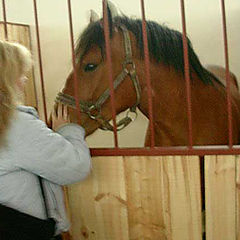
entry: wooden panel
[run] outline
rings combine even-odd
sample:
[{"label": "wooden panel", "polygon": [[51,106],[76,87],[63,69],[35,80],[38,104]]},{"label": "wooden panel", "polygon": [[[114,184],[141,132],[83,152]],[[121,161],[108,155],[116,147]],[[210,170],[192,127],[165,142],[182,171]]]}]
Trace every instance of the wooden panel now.
[{"label": "wooden panel", "polygon": [[199,161],[198,157],[128,157],[126,160],[126,176],[128,200],[129,231],[130,235],[129,239],[150,239],[148,240],[183,239],[188,240],[201,239],[201,211],[200,188]]},{"label": "wooden panel", "polygon": [[[25,25],[13,24],[8,24],[8,37],[9,41],[17,42],[23,45],[29,49],[30,51],[31,49],[30,34],[30,30],[29,26]],[[24,104],[30,106],[37,108],[36,92],[35,89],[34,78],[33,71],[30,71],[27,77],[29,79],[25,87],[25,100]],[[4,24],[0,22],[0,38],[2,41],[5,37],[4,32]]]},{"label": "wooden panel", "polygon": [[235,173],[236,169],[236,161],[235,156],[205,156],[205,183],[206,191],[205,189],[206,199],[206,232],[207,240],[232,240],[236,239],[236,177]]},{"label": "wooden panel", "polygon": [[169,181],[169,185],[167,191],[170,195],[169,199],[170,205],[169,203],[170,209],[169,208],[170,215],[171,229],[172,235],[170,239],[176,240],[180,239],[193,240],[198,240],[202,239],[201,204],[200,170],[199,159],[198,157],[191,157],[183,156],[181,157],[167,157],[165,160],[166,169],[165,171],[168,175]]},{"label": "wooden panel", "polygon": [[109,158],[103,157],[95,157],[93,160],[93,168],[91,176],[83,182],[73,185],[68,188],[68,194],[71,218],[72,226],[71,231],[72,239],[75,240],[86,239],[95,240],[128,240],[128,219],[126,201],[125,181],[124,174],[124,161],[122,157]]},{"label": "wooden panel", "polygon": [[[129,239],[166,239],[169,231],[168,230],[164,212],[168,210],[168,201],[165,201],[168,194],[164,193],[164,174],[163,163],[159,157],[125,157],[125,171],[127,187],[128,216],[129,218]],[[166,218],[168,218],[167,214]]]},{"label": "wooden panel", "polygon": [[168,239],[201,240],[201,213],[200,182],[199,161],[198,157],[97,157],[93,159],[93,169],[92,174],[86,181],[73,185],[68,188],[68,198],[69,202],[72,226],[71,233],[73,240],[89,239],[106,240],[133,240],[137,239],[141,240],[160,240]]}]

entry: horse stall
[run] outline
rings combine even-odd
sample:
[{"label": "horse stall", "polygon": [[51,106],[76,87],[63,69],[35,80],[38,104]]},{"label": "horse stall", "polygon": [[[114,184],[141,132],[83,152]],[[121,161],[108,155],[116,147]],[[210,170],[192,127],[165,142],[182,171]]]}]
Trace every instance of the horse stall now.
[{"label": "horse stall", "polygon": [[[71,224],[70,231],[64,235],[64,240],[217,240],[240,240],[240,149],[239,145],[240,125],[240,95],[238,89],[240,50],[239,46],[240,36],[237,26],[240,16],[240,3],[233,0],[195,1],[176,0],[163,3],[156,0],[148,1],[96,0],[83,4],[76,0],[59,1],[55,0],[2,0],[2,21],[0,25],[0,38],[20,42],[32,51],[35,64],[25,94],[25,104],[33,106],[38,109],[41,118],[46,121],[55,102],[61,102],[68,105],[71,121],[84,126],[92,156],[92,170],[90,176],[83,181],[64,188],[66,208]],[[160,25],[147,21],[152,19]],[[91,86],[95,88],[96,92],[91,92]],[[102,14],[99,19],[97,12]],[[121,12],[126,16],[121,18]],[[188,36],[193,45],[187,40]],[[101,83],[95,86],[95,82]]]}]

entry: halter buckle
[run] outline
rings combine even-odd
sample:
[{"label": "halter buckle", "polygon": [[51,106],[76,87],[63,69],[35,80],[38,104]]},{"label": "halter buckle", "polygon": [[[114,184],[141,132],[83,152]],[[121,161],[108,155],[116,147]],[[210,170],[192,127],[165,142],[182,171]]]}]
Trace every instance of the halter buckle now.
[{"label": "halter buckle", "polygon": [[100,115],[101,117],[101,111],[100,107],[99,107],[94,104],[93,104],[89,106],[86,112],[91,119],[95,120],[99,118]]},{"label": "halter buckle", "polygon": [[[138,115],[136,111],[137,110],[133,110],[129,109],[126,114],[126,116],[130,119],[131,119],[132,122],[135,121]],[[131,116],[132,115],[134,116]]]},{"label": "halter buckle", "polygon": [[128,73],[134,69],[135,71],[136,67],[135,64],[132,60],[126,60],[123,64],[123,69],[126,69]]}]

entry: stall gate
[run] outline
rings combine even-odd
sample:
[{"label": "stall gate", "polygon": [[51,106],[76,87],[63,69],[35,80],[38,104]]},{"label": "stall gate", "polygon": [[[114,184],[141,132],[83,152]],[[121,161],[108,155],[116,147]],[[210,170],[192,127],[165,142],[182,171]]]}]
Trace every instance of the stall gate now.
[{"label": "stall gate", "polygon": [[[195,156],[141,156],[93,157],[93,168],[90,177],[81,183],[72,185],[67,190],[68,208],[72,225],[71,232],[72,239],[126,240],[124,239],[155,240],[200,240],[204,239],[213,240],[217,239],[224,240],[240,239],[239,228],[239,156],[212,155],[200,160],[205,161],[205,173],[204,178],[205,186],[203,200],[202,196],[199,157]],[[202,209],[202,199],[205,203],[205,215]],[[206,231],[206,238],[203,238],[203,231]]]},{"label": "stall gate", "polygon": [[[189,121],[189,146],[185,148],[164,148],[154,147],[154,137],[152,139],[150,148],[138,149],[122,149],[118,147],[117,141],[116,122],[112,121],[114,125],[115,148],[107,149],[91,149],[93,160],[93,167],[90,176],[82,182],[64,188],[67,211],[71,222],[71,228],[69,234],[65,234],[65,239],[80,240],[86,239],[95,240],[196,240],[204,239],[211,240],[240,240],[240,224],[239,220],[240,186],[240,161],[239,157],[240,149],[232,144],[230,138],[229,145],[221,148],[216,147],[195,149],[192,144],[192,130],[191,121]],[[29,30],[27,26],[7,23],[7,14],[4,0],[2,2],[4,19],[1,25],[1,38],[18,41],[29,47]],[[189,68],[187,58],[184,0],[181,0],[181,10],[182,14],[185,69],[188,103],[191,102],[191,91],[189,83]],[[37,39],[45,117],[47,116],[42,68],[40,41],[37,11],[37,0],[33,0],[35,16]],[[142,8],[146,69],[147,77],[150,85],[149,66],[144,8],[144,0],[141,4]],[[224,0],[221,0],[226,58],[226,76],[229,76],[227,45],[226,22]],[[32,105],[36,107],[34,85],[32,81],[29,89],[26,93],[28,101]],[[74,55],[71,12],[71,0],[68,0],[69,17],[74,66]],[[106,18],[106,6],[107,2],[103,0],[104,19]],[[150,116],[151,133],[155,135],[151,116]],[[189,104],[188,113],[191,119],[191,105]],[[113,98],[113,87],[111,83],[111,97]],[[106,45],[109,45],[109,39],[106,38]],[[14,35],[18,31],[22,32]],[[151,100],[149,106],[151,110]],[[104,24],[108,23],[104,20]]]}]

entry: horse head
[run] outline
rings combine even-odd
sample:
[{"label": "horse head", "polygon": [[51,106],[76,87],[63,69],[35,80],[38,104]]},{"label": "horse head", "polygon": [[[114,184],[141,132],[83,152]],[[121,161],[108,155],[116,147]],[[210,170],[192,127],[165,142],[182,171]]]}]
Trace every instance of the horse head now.
[{"label": "horse head", "polygon": [[[80,101],[81,116],[80,123],[85,129],[87,136],[100,127],[105,130],[113,130],[112,126],[109,122],[112,118],[108,68],[106,59],[103,19],[99,20],[95,12],[91,11],[90,23],[80,36],[75,50],[76,58],[76,64],[77,80],[79,84],[78,94]],[[136,56],[139,55],[133,34],[128,31],[126,27],[118,22],[117,12],[113,5],[108,2],[108,13],[110,36],[111,40],[110,43],[112,55],[112,67],[114,87],[115,107],[117,114],[128,109],[127,116],[117,123],[118,130],[122,129],[130,123],[136,115],[136,109],[140,102],[141,94],[141,88],[136,70]],[[74,97],[74,72],[72,71],[68,77],[66,83],[62,92],[58,94],[57,101],[68,105],[71,122],[78,122],[76,111],[76,106]]]}]

